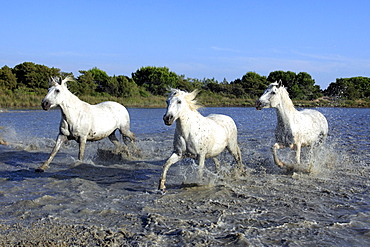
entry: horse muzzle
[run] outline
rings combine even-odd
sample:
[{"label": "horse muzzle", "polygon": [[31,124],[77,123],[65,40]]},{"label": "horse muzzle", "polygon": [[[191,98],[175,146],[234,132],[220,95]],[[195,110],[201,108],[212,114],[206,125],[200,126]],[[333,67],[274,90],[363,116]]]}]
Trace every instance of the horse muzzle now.
[{"label": "horse muzzle", "polygon": [[49,101],[42,101],[41,105],[44,111],[45,110],[46,111],[50,109],[51,107],[51,105]]},{"label": "horse muzzle", "polygon": [[166,125],[172,125],[174,121],[174,119],[172,115],[164,115],[163,120]]},{"label": "horse muzzle", "polygon": [[262,110],[264,108],[264,104],[259,100],[257,100],[255,104],[256,109],[258,110]]}]

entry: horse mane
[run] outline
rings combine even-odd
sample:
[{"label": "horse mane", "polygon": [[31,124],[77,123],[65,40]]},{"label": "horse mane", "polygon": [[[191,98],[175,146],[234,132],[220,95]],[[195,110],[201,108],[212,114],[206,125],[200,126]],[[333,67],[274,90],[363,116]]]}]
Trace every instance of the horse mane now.
[{"label": "horse mane", "polygon": [[283,94],[281,95],[285,98],[290,98],[289,93],[285,87],[284,86],[280,86],[279,88]]},{"label": "horse mane", "polygon": [[279,90],[281,94],[279,95],[281,95],[281,99],[287,104],[292,107],[295,108],[293,102],[290,97],[289,94],[289,93],[286,88],[282,85],[278,87]]},{"label": "horse mane", "polygon": [[70,81],[74,81],[74,78],[71,76],[70,75],[66,76],[62,81],[62,85],[64,83],[66,83]]},{"label": "horse mane", "polygon": [[66,76],[63,80],[61,76],[50,77],[49,81],[49,85],[51,85],[51,86],[56,84],[65,85],[67,86],[67,82],[72,81],[74,81],[74,78],[71,76],[70,75]]},{"label": "horse mane", "polygon": [[201,105],[197,103],[196,97],[199,92],[199,91],[200,90],[196,89],[190,93],[186,93],[185,98],[188,104],[190,109],[194,111],[195,111],[203,106],[201,106]]},{"label": "horse mane", "polygon": [[279,83],[276,81],[272,83],[271,83],[268,88],[270,88],[274,86],[275,86],[279,87]]},{"label": "horse mane", "polygon": [[[79,96],[77,96],[69,90],[67,81],[68,82],[73,81],[75,81],[74,77],[69,75],[63,79],[59,76],[53,77],[50,78],[49,84],[56,83],[60,85],[66,89],[67,89],[66,92],[68,92],[69,95],[71,95],[71,97],[80,101],[83,101],[77,97]],[[85,103],[87,103],[86,101]]]},{"label": "horse mane", "polygon": [[186,95],[184,97],[189,106],[189,107],[192,111],[196,111],[197,109],[202,108],[202,105],[198,104],[196,99],[195,99],[200,90],[196,89],[189,93],[188,92],[177,89],[170,88],[170,97],[178,96],[183,93]]}]

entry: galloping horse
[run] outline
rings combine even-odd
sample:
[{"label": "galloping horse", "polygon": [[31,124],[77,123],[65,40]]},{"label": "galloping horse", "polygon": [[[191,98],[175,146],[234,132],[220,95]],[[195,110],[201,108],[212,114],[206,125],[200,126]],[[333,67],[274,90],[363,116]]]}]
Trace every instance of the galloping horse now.
[{"label": "galloping horse", "polygon": [[204,163],[206,158],[213,158],[217,172],[221,164],[216,157],[219,154],[226,148],[234,157],[240,171],[244,171],[242,162],[241,153],[237,143],[237,129],[233,120],[228,116],[216,114],[212,114],[206,117],[202,116],[197,110],[200,106],[196,104],[195,98],[198,92],[196,91],[189,93],[176,89],[172,89],[169,97],[167,100],[167,109],[163,118],[165,125],[171,125],[176,120],[176,126],[174,138],[174,151],[163,167],[163,171],[159,183],[159,190],[165,191],[166,174],[170,166],[186,157],[198,159],[199,165],[198,175],[201,180],[203,173]]},{"label": "galloping horse", "polygon": [[81,100],[69,91],[65,82],[73,80],[71,77],[67,77],[63,80],[59,77],[54,77],[49,80],[50,87],[47,94],[41,104],[43,109],[47,111],[51,108],[58,106],[61,108],[62,114],[59,131],[55,146],[50,155],[43,165],[36,169],[37,172],[42,172],[47,168],[54,157],[59,150],[62,144],[69,140],[76,140],[79,144],[79,153],[78,158],[81,162],[84,157],[85,146],[87,141],[96,141],[108,137],[115,146],[118,149],[121,145],[114,133],[118,128],[126,144],[125,138],[135,141],[134,135],[130,130],[130,120],[129,115],[125,107],[115,102],[103,102],[96,105],[91,105]]},{"label": "galloping horse", "polygon": [[284,164],[277,156],[277,149],[281,149],[287,147],[289,147],[296,150],[296,162],[300,164],[301,147],[308,146],[312,147],[321,143],[324,141],[328,133],[328,124],[324,115],[315,110],[307,109],[300,111],[296,110],[291,99],[289,98],[289,94],[282,84],[281,79],[279,83],[275,82],[270,84],[261,97],[256,102],[256,109],[260,110],[263,108],[276,108],[278,123],[275,132],[276,142],[272,147],[273,156],[275,164],[282,168]]}]

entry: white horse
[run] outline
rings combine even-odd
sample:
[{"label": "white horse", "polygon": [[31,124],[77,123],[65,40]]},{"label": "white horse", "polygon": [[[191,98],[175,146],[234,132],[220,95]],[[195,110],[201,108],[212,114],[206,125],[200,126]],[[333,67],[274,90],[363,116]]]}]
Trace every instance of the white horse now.
[{"label": "white horse", "polygon": [[275,131],[276,141],[277,141],[272,147],[273,156],[275,164],[282,168],[284,164],[277,156],[277,149],[281,149],[287,147],[296,150],[296,162],[300,164],[301,147],[307,146],[311,146],[311,148],[323,142],[328,134],[328,124],[324,115],[315,110],[307,109],[300,111],[296,110],[291,99],[289,98],[289,94],[282,84],[281,79],[279,83],[275,82],[269,85],[262,96],[256,101],[256,109],[260,110],[263,108],[276,108],[278,124]]},{"label": "white horse", "polygon": [[130,120],[129,115],[125,107],[115,102],[103,102],[96,105],[91,105],[81,100],[69,91],[65,82],[73,80],[70,76],[63,80],[57,77],[49,79],[50,87],[47,94],[41,104],[43,109],[47,111],[51,108],[58,106],[61,108],[62,114],[59,131],[55,146],[50,155],[43,165],[39,167],[36,171],[41,172],[48,168],[50,163],[60,148],[62,144],[69,140],[76,140],[79,144],[79,153],[78,158],[81,162],[84,157],[85,146],[87,141],[96,141],[108,137],[115,146],[118,149],[121,145],[114,133],[118,128],[126,144],[125,138],[129,138],[131,142],[135,140],[134,135],[130,130]]},{"label": "white horse", "polygon": [[221,164],[216,157],[219,154],[226,148],[234,157],[240,171],[244,171],[242,162],[241,153],[237,143],[237,129],[233,119],[225,115],[213,114],[206,117],[202,116],[197,110],[200,106],[196,104],[195,98],[198,92],[197,90],[190,93],[175,89],[172,89],[169,97],[167,100],[167,110],[163,118],[165,124],[170,125],[176,120],[176,126],[174,138],[174,149],[173,153],[164,165],[161,177],[159,183],[159,190],[165,191],[166,174],[170,166],[175,163],[186,157],[197,159],[199,163],[199,167],[198,174],[200,179],[202,178],[205,158],[213,158],[217,172]]}]

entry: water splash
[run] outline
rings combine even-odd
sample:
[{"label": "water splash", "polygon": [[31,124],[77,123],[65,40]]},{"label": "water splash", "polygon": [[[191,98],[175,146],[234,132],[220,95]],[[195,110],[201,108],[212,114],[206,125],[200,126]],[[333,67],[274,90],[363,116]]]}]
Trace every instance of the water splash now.
[{"label": "water splash", "polygon": [[[108,140],[86,144],[86,160],[77,167],[69,167],[77,160],[78,144],[72,140],[61,149],[46,173],[36,173],[31,169],[47,158],[54,144],[54,132],[48,137],[42,133],[35,137],[31,132],[13,131],[7,127],[3,137],[13,141],[13,146],[0,146],[0,198],[0,220],[0,244],[39,243],[40,239],[51,242],[63,241],[71,245],[112,245],[116,243],[139,246],[143,243],[150,245],[190,245],[194,243],[207,246],[245,245],[270,246],[291,245],[295,246],[306,245],[365,246],[369,241],[369,177],[370,171],[369,152],[368,112],[356,109],[323,109],[331,124],[330,136],[324,145],[313,153],[313,172],[296,171],[291,173],[274,165],[270,148],[274,141],[273,133],[275,125],[272,121],[276,116],[268,112],[262,124],[256,116],[238,118],[246,109],[232,109],[237,112],[235,117],[240,124],[239,141],[247,176],[236,179],[233,173],[233,157],[226,152],[220,155],[221,171],[217,174],[211,159],[206,160],[205,181],[199,181],[197,176],[198,166],[196,160],[186,159],[170,167],[167,179],[169,191],[164,195],[156,193],[163,164],[172,152],[173,133],[156,131],[149,134],[137,134],[137,147],[145,155],[139,160],[121,160],[120,154],[100,157],[99,149],[114,151],[114,147]],[[38,143],[39,150],[25,151],[31,143]],[[295,157],[287,151],[287,161]],[[308,161],[302,166],[309,166]]]}]

